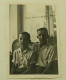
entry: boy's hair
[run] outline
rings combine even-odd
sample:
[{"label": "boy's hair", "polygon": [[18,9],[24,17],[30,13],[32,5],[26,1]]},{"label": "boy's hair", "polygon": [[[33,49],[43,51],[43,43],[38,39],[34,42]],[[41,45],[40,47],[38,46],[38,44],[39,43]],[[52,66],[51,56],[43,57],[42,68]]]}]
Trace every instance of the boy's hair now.
[{"label": "boy's hair", "polygon": [[37,32],[42,30],[42,32],[43,30],[48,37],[48,32],[47,28],[43,27],[45,28],[41,28],[37,29]]},{"label": "boy's hair", "polygon": [[30,38],[30,34],[27,32],[22,32],[19,34],[21,34],[25,35],[28,41],[30,42],[31,41]]}]

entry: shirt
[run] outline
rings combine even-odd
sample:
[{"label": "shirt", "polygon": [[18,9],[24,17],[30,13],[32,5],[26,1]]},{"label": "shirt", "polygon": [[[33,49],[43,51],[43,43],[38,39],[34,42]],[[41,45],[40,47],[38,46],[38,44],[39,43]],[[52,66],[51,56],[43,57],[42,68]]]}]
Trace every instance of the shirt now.
[{"label": "shirt", "polygon": [[15,63],[15,67],[18,63],[18,68],[27,68],[29,64],[29,62],[33,53],[33,50],[29,49],[31,48],[28,48],[22,52],[21,49],[21,47],[17,48],[16,50],[14,50],[13,54],[13,58],[12,62]]},{"label": "shirt", "polygon": [[48,64],[57,59],[57,56],[55,56],[56,54],[54,51],[54,47],[51,45],[47,43],[47,44],[40,48],[40,43],[36,43],[34,46],[34,49],[37,54],[37,61],[36,65],[44,67],[47,67]]}]

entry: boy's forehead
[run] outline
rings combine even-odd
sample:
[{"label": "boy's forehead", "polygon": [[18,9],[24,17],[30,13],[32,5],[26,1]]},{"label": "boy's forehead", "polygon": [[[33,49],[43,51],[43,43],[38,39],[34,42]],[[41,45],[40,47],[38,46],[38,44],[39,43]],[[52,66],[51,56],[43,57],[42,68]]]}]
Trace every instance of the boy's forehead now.
[{"label": "boy's forehead", "polygon": [[39,33],[37,34],[44,33],[46,32],[44,30],[40,30],[36,32]]},{"label": "boy's forehead", "polygon": [[19,37],[27,37],[23,34],[19,34]]},{"label": "boy's forehead", "polygon": [[24,36],[21,34],[19,34],[19,37]]}]

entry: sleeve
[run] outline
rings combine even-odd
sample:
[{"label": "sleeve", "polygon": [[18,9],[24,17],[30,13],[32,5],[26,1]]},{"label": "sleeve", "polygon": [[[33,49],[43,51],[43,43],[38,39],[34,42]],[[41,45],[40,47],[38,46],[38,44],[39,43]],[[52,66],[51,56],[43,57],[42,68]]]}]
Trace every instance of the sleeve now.
[{"label": "sleeve", "polygon": [[19,51],[15,50],[13,53],[13,60],[12,61],[15,65],[15,67],[18,62],[18,56],[17,52]]},{"label": "sleeve", "polygon": [[54,57],[54,47],[52,47],[49,52],[48,57],[48,64],[51,63]]},{"label": "sleeve", "polygon": [[13,57],[12,61],[14,64],[15,60],[15,56],[16,58],[15,50],[13,53]]},{"label": "sleeve", "polygon": [[35,64],[37,59],[37,53],[34,52],[31,57],[30,62],[30,64]]},{"label": "sleeve", "polygon": [[52,62],[52,61],[54,57],[54,48],[52,47],[49,49],[48,49],[46,54],[48,55],[46,57],[43,53],[42,57],[42,61],[45,67]]}]

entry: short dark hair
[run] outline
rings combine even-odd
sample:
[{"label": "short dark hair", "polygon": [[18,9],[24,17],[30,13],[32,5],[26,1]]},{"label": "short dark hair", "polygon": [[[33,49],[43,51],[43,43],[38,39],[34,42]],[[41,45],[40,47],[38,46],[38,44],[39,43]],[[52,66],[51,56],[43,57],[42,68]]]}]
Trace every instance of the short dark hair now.
[{"label": "short dark hair", "polygon": [[30,38],[30,34],[27,32],[22,32],[19,34],[21,34],[25,35],[28,41],[30,42],[31,41]]},{"label": "short dark hair", "polygon": [[48,37],[48,32],[47,28],[43,27],[45,28],[41,28],[37,29],[37,32],[41,30],[43,30]]}]

